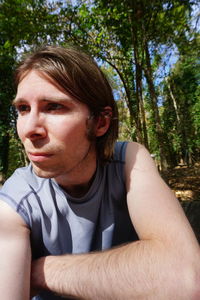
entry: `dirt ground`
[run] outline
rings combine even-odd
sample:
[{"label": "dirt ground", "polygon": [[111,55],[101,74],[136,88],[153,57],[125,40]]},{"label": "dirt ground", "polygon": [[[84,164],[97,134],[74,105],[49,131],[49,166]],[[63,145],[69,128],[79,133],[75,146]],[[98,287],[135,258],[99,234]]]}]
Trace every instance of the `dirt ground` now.
[{"label": "dirt ground", "polygon": [[[185,166],[178,166],[173,169],[171,169],[161,174],[164,179],[170,187],[175,193],[177,198],[181,201],[194,201],[199,200],[200,202],[200,162],[198,163],[197,163],[193,166],[189,167]],[[0,188],[2,184],[2,177],[0,173]]]},{"label": "dirt ground", "polygon": [[199,243],[200,245],[200,163],[196,163],[195,165],[190,167],[184,166],[178,166],[175,168],[166,172],[162,175],[164,179],[175,193],[181,204],[190,223],[193,229]]},{"label": "dirt ground", "polygon": [[200,202],[200,163],[196,163],[195,165],[190,167],[184,166],[178,166],[173,169],[163,173],[162,175],[164,179],[175,193],[177,198],[182,201],[194,201],[199,200]]}]

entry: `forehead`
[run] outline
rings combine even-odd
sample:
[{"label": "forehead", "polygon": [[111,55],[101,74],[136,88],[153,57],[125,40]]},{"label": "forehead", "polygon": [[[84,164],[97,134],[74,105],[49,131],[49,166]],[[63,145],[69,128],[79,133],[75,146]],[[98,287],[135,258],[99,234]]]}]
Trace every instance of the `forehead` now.
[{"label": "forehead", "polygon": [[58,86],[52,79],[45,74],[41,72],[35,70],[31,70],[33,71],[28,72],[19,83],[18,85],[16,97],[13,102],[15,104],[19,99],[23,99],[28,101],[30,99],[38,99],[43,98],[41,99],[59,98],[77,102],[77,100],[60,88]]},{"label": "forehead", "polygon": [[30,104],[28,105],[33,105],[48,102],[57,102],[69,105],[75,109],[81,110],[82,112],[86,112],[87,114],[91,111],[86,104],[77,100],[69,94],[57,87],[56,83],[52,80],[44,73],[32,70],[23,77],[18,86],[16,97],[13,101],[13,105],[17,106],[19,104],[24,102]]},{"label": "forehead", "polygon": [[60,91],[62,89],[59,89],[55,82],[47,75],[42,72],[36,70],[32,70],[26,74],[19,83],[17,88],[17,92],[32,88],[36,88],[36,89],[44,91],[45,89],[50,90],[56,90]]}]

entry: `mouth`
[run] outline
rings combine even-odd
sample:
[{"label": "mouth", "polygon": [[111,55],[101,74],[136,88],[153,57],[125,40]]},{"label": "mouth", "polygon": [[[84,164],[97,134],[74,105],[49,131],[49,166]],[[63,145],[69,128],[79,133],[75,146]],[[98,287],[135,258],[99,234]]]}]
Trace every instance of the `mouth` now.
[{"label": "mouth", "polygon": [[35,153],[29,152],[27,153],[30,160],[30,161],[35,162],[42,162],[48,160],[51,156],[52,158],[53,154],[43,153]]}]

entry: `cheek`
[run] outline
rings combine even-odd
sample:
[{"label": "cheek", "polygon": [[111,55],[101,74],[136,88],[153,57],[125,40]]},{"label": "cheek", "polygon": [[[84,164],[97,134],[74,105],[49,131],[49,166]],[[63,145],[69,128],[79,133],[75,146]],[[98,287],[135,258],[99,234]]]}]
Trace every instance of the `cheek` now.
[{"label": "cheek", "polygon": [[79,139],[81,143],[81,140],[86,139],[87,135],[87,130],[86,123],[85,121],[83,122],[63,122],[58,125],[58,124],[51,127],[51,131],[49,127],[49,135],[50,135],[60,141],[66,142],[67,141],[74,142],[78,139]]},{"label": "cheek", "polygon": [[96,127],[94,123],[88,123],[87,126],[86,131],[86,135],[88,139],[88,140],[92,142],[96,140]]},{"label": "cheek", "polygon": [[23,124],[19,121],[21,120],[17,120],[17,122],[16,126],[18,135],[21,140],[23,139]]}]

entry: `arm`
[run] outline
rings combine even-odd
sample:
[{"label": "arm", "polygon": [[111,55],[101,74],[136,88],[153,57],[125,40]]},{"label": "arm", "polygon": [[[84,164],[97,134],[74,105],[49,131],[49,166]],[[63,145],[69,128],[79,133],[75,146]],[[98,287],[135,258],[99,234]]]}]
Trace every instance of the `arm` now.
[{"label": "arm", "polygon": [[30,273],[31,255],[29,239],[29,231],[22,219],[15,211],[2,201],[0,201],[0,295],[3,295],[3,300],[27,300],[31,297],[29,295],[30,283]]},{"label": "arm", "polygon": [[191,228],[179,204],[172,193],[160,177],[148,152],[141,146],[135,143],[130,143],[127,150],[126,165],[127,198],[130,215],[141,241],[127,244],[107,251],[78,255],[51,256],[40,259],[33,264],[32,280],[37,288],[49,289],[60,294],[75,296],[79,299],[93,299],[97,300],[120,299],[148,299],[176,299],[195,300],[200,298],[199,284],[200,280],[200,258],[199,247]]}]

